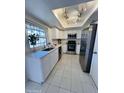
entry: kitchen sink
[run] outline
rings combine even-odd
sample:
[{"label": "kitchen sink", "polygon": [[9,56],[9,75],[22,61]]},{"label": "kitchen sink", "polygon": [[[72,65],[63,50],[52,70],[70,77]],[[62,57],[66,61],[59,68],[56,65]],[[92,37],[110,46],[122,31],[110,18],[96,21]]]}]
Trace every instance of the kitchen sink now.
[{"label": "kitchen sink", "polygon": [[47,48],[42,51],[49,51],[55,48]]}]

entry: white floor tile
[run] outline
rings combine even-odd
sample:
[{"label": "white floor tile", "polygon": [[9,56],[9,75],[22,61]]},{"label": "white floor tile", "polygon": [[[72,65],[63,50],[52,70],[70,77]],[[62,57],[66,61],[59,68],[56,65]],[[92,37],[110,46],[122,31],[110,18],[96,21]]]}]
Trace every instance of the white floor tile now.
[{"label": "white floor tile", "polygon": [[55,86],[50,85],[47,90],[46,93],[58,93],[60,88]]},{"label": "white floor tile", "polygon": [[63,58],[58,62],[54,68],[46,81],[43,85],[35,83],[30,81],[31,82],[26,83],[26,93],[98,93],[97,88],[96,88],[94,83],[89,74],[82,72],[82,70],[80,66],[79,60],[79,56],[77,55],[71,55],[65,54],[61,57]]},{"label": "white floor tile", "polygon": [[63,77],[62,80],[61,84],[60,85],[61,88],[69,90],[71,89],[71,79]]},{"label": "white floor tile", "polygon": [[94,85],[88,84],[84,83],[86,84],[82,84],[82,87],[83,93],[98,93],[97,89],[96,89],[92,86]]},{"label": "white floor tile", "polygon": [[45,93],[49,85],[47,83],[41,84],[43,85],[30,81],[26,84],[26,93]]},{"label": "white floor tile", "polygon": [[53,82],[52,80],[51,85],[57,86],[60,87],[61,79],[61,77],[57,76],[59,77],[54,77]]},{"label": "white floor tile", "polygon": [[72,93],[70,91],[60,88],[60,89],[59,93]]}]

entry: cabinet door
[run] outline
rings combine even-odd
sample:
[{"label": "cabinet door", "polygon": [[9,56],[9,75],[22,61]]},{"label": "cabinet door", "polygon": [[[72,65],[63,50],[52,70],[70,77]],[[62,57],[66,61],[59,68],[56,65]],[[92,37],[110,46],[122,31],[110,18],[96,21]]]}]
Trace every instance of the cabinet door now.
[{"label": "cabinet door", "polygon": [[59,31],[59,37],[60,39],[64,39],[64,31]]},{"label": "cabinet door", "polygon": [[62,31],[58,31],[58,37],[59,39],[62,38],[61,33],[62,35]]},{"label": "cabinet door", "polygon": [[67,31],[63,31],[63,38],[66,39],[67,39],[67,35],[68,35]]},{"label": "cabinet door", "polygon": [[56,33],[56,37],[57,39],[60,38],[59,32],[60,34],[60,32],[57,28]]},{"label": "cabinet door", "polygon": [[76,48],[76,54],[79,54],[80,52],[80,45],[77,45]]},{"label": "cabinet door", "polygon": [[66,44],[62,46],[63,53],[66,53],[67,51],[67,45]]},{"label": "cabinet door", "polygon": [[26,71],[27,77],[28,79],[38,83],[41,83],[43,81],[41,69],[40,62],[40,60],[32,57],[26,57],[26,65],[25,63],[26,67]]},{"label": "cabinet door", "polygon": [[58,60],[58,49],[57,49],[51,53],[50,56],[51,56],[50,58],[51,60],[50,59],[51,63],[51,71],[57,62]]},{"label": "cabinet door", "polygon": [[48,55],[46,56],[42,59],[42,62],[41,60],[43,67],[42,65],[43,69],[41,70],[43,70],[44,78],[45,80],[49,74],[50,70],[50,66],[49,55]]},{"label": "cabinet door", "polygon": [[54,51],[50,53],[49,56],[50,69],[50,72],[53,68],[54,64]]},{"label": "cabinet door", "polygon": [[55,51],[55,65],[58,61],[58,47]]},{"label": "cabinet door", "polygon": [[51,32],[52,30],[52,38],[55,39],[59,38],[59,30],[55,28],[52,28]]}]

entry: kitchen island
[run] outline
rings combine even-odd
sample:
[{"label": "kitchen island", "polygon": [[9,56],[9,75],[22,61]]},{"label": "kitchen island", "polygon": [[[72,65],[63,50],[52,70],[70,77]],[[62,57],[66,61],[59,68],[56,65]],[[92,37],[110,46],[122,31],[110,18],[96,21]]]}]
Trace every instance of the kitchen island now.
[{"label": "kitchen island", "polygon": [[26,63],[26,73],[29,75],[27,75],[28,77],[27,78],[32,81],[39,83],[43,83],[46,79],[52,70],[55,65],[58,61],[59,54],[58,53],[58,48],[62,46],[61,45],[57,45],[55,48],[49,51],[39,51],[35,52],[28,56]]}]

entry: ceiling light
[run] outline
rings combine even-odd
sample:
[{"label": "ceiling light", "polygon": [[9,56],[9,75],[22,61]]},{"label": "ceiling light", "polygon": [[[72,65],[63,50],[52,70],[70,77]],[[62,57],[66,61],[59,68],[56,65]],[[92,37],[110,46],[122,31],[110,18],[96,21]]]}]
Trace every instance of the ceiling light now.
[{"label": "ceiling light", "polygon": [[74,8],[70,9],[66,8],[64,8],[64,17],[66,20],[68,24],[76,24],[78,20],[79,22],[80,19],[80,15],[81,15],[79,11]]},{"label": "ceiling light", "polygon": [[67,19],[68,23],[76,23],[78,19],[78,17],[76,16],[71,16]]},{"label": "ceiling light", "polygon": [[[77,5],[66,7],[53,10],[53,12],[56,17],[62,26],[64,28],[73,27],[77,27],[78,25],[78,27],[82,26],[91,15],[96,8],[95,9],[96,4],[94,4],[95,1],[90,2],[92,3],[87,2],[89,3],[82,3]],[[88,29],[90,30],[93,28]]]}]

